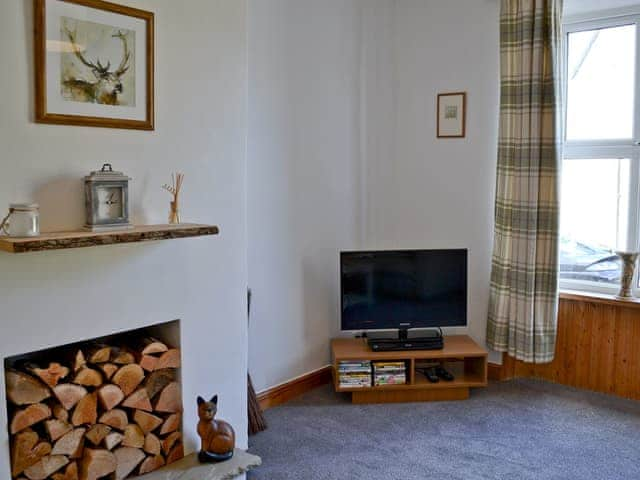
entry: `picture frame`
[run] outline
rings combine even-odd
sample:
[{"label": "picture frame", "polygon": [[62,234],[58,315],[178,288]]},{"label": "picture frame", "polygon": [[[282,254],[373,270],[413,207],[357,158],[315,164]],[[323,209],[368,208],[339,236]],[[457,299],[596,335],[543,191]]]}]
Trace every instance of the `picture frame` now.
[{"label": "picture frame", "polygon": [[449,93],[442,93],[437,95],[437,138],[464,138],[466,134],[466,92],[451,92]]},{"label": "picture frame", "polygon": [[35,121],[39,123],[143,130],[154,130],[154,13],[101,0],[34,0],[35,108]]}]

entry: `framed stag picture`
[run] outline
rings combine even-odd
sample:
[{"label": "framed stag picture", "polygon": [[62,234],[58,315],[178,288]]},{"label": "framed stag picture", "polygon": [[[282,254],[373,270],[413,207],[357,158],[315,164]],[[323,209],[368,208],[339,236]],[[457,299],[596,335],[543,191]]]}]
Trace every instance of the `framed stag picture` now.
[{"label": "framed stag picture", "polygon": [[35,30],[36,122],[85,126],[150,130],[154,130],[154,17],[153,13],[99,0],[35,0]]},{"label": "framed stag picture", "polygon": [[456,92],[454,93],[448,93],[438,94],[437,99],[437,138],[461,138],[465,137],[466,117],[466,92]]}]

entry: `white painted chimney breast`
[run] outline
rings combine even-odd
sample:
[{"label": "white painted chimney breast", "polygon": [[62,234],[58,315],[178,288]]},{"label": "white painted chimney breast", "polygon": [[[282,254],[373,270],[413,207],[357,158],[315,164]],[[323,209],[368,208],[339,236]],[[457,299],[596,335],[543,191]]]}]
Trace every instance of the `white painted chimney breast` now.
[{"label": "white painted chimney breast", "polygon": [[[195,395],[220,394],[220,415],[236,427],[239,447],[246,447],[246,370],[247,366],[246,271],[246,90],[247,86],[246,23],[246,2],[241,0],[132,0],[120,3],[156,12],[156,131],[148,132],[33,124],[32,1],[0,2],[0,62],[11,67],[0,69],[0,205],[0,209],[26,199],[40,203],[43,230],[78,228],[83,222],[82,177],[107,161],[131,176],[133,223],[166,223],[170,199],[160,187],[176,169],[185,173],[182,220],[220,225],[219,236],[139,244],[16,255],[0,253],[0,357],[3,357],[181,318],[186,446],[188,452],[197,448]],[[7,435],[0,434],[0,467],[9,464]],[[7,424],[3,378],[0,390],[0,428],[4,431]]]}]

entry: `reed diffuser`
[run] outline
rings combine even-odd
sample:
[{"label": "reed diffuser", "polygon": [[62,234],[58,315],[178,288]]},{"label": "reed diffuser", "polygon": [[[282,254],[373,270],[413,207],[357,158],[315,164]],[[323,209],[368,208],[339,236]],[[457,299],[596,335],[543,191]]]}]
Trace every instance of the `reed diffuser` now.
[{"label": "reed diffuser", "polygon": [[184,178],[184,174],[180,173],[172,173],[172,185],[165,184],[161,187],[170,193],[173,197],[173,199],[170,203],[169,224],[180,224],[179,203],[179,196]]}]

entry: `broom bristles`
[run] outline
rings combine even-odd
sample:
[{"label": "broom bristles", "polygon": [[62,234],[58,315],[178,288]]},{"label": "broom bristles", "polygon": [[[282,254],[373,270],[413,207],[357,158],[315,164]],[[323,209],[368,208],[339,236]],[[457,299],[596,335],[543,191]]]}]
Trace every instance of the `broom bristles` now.
[{"label": "broom bristles", "polygon": [[250,375],[248,375],[248,425],[249,435],[253,435],[267,429],[267,423],[259,404],[252,382]]}]

